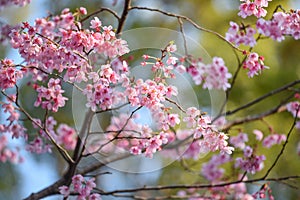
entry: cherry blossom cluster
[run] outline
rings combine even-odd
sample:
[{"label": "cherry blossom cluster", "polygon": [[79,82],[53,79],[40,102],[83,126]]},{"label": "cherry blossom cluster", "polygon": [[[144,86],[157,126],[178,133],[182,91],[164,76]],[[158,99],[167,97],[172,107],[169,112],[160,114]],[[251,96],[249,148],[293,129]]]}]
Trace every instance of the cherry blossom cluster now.
[{"label": "cherry blossom cluster", "polygon": [[243,18],[245,18],[252,15],[256,16],[257,18],[264,17],[266,16],[267,12],[267,11],[263,8],[268,7],[268,2],[273,0],[240,0],[243,2],[239,7],[240,12],[237,14]]},{"label": "cherry blossom cluster", "polygon": [[12,60],[8,59],[2,59],[0,63],[0,89],[2,90],[6,90],[6,89],[15,87],[17,81],[23,78],[24,70],[16,68]]},{"label": "cherry blossom cluster", "polygon": [[30,3],[32,1],[30,0],[0,0],[0,9],[2,9],[4,7],[15,5],[20,6],[24,6]]},{"label": "cherry blossom cluster", "polygon": [[230,27],[226,33],[226,40],[227,40],[232,43],[233,43],[237,46],[244,45],[248,46],[253,47],[256,45],[256,40],[254,37],[256,30],[250,27],[241,27],[236,23],[232,21],[230,23]]},{"label": "cherry blossom cluster", "polygon": [[[177,50],[177,46],[171,41],[166,47],[166,48],[162,50],[162,57],[160,58],[155,57],[147,55],[143,55],[144,62],[141,62],[141,66],[152,65],[152,66],[151,70],[157,74],[161,74],[161,79],[162,78],[175,78],[175,75],[173,71],[175,68],[179,59],[174,55],[172,54],[175,53]],[[164,58],[167,57],[165,62],[164,63]],[[158,77],[159,79],[160,77],[160,76]]]},{"label": "cherry blossom cluster", "polygon": [[3,43],[1,44],[6,44],[10,39],[9,34],[10,34],[12,30],[17,29],[21,28],[20,27],[19,25],[10,25],[5,23],[1,21],[0,22],[0,44]]},{"label": "cherry blossom cluster", "polygon": [[33,126],[35,129],[39,130],[39,135],[35,136],[35,138],[31,141],[29,143],[26,147],[26,150],[35,153],[39,154],[44,153],[51,153],[52,151],[52,145],[48,143],[50,142],[49,139],[48,133],[51,137],[53,137],[55,141],[58,145],[62,145],[68,150],[74,150],[76,143],[77,139],[77,135],[75,129],[65,124],[59,124],[59,126],[55,129],[56,124],[57,126],[57,121],[51,116],[46,119],[46,131],[39,128],[42,127],[42,123],[40,119],[34,119]]},{"label": "cherry blossom cluster", "polygon": [[122,87],[128,88],[130,81],[128,76],[129,72],[128,66],[126,61],[122,61],[119,59],[115,59],[111,64],[101,65],[99,72],[92,71],[87,74],[87,79],[92,82],[87,84],[84,89],[83,93],[87,98],[87,102],[86,106],[91,108],[95,112],[99,106],[103,111],[113,106],[126,101],[125,93],[112,86],[116,84],[122,84]]},{"label": "cherry blossom cluster", "polygon": [[285,39],[285,36],[288,35],[292,36],[296,40],[300,39],[300,28],[299,24],[300,20],[299,21],[300,15],[300,11],[296,10],[294,11],[289,12],[291,13],[278,12],[274,13],[272,18],[271,20],[259,19],[256,24],[258,32],[264,35],[280,42]]},{"label": "cherry blossom cluster", "polygon": [[189,107],[186,111],[186,116],[182,119],[188,129],[178,129],[175,136],[170,135],[170,141],[174,141],[176,138],[178,141],[182,141],[186,140],[191,139],[193,140],[185,146],[181,147],[175,151],[168,150],[166,153],[167,156],[176,158],[180,156],[184,158],[197,160],[200,156],[212,152],[219,151],[223,154],[231,154],[234,149],[233,147],[229,146],[227,141],[228,137],[226,134],[217,130],[215,125],[211,123],[210,117],[201,115],[201,111],[194,107]]},{"label": "cherry blossom cluster", "polygon": [[289,102],[286,106],[287,111],[290,112],[293,116],[294,117],[300,118],[300,102],[298,101],[292,101],[294,102]]},{"label": "cherry blossom cluster", "polygon": [[92,193],[93,188],[95,188],[96,187],[95,178],[92,178],[88,180],[85,179],[82,175],[78,174],[72,177],[72,182],[70,186],[63,186],[59,187],[59,192],[65,197],[69,197],[71,193],[79,194],[77,195],[77,199],[80,200],[87,200],[85,199],[92,200],[101,200],[101,196],[97,193]]},{"label": "cherry blossom cluster", "polygon": [[147,140],[141,141],[143,140],[139,140],[137,145],[131,147],[130,152],[135,155],[138,155],[142,153],[147,157],[152,158],[154,153],[161,150],[163,145],[166,145],[168,142],[168,133],[162,132],[161,131],[158,135],[154,135],[154,136]]},{"label": "cherry blossom cluster", "polygon": [[4,113],[7,117],[5,122],[0,124],[0,161],[3,162],[9,161],[13,163],[19,163],[23,161],[23,158],[19,155],[19,151],[17,147],[17,149],[12,149],[9,145],[9,138],[22,138],[26,140],[27,140],[27,137],[26,128],[18,121],[20,116],[19,112],[18,112],[13,104],[15,100],[16,96],[11,96],[7,99],[8,103],[4,103],[1,105],[1,109],[2,107]]},{"label": "cherry blossom cluster", "polygon": [[[9,140],[7,136],[2,133],[1,133],[0,138],[0,162],[4,163],[8,161],[12,163],[17,164],[23,162],[24,159],[23,158],[19,153],[19,148],[13,149],[8,146],[9,144]],[[0,125],[0,129],[2,128]],[[2,130],[0,130],[0,132],[2,132]]]},{"label": "cherry blossom cluster", "polygon": [[36,136],[33,140],[29,142],[30,143],[26,145],[26,150],[32,153],[40,154],[47,153],[51,153],[52,151],[52,145],[45,143],[42,137],[38,136]]},{"label": "cherry blossom cluster", "polygon": [[[147,157],[152,158],[154,153],[161,150],[163,145],[167,144],[169,135],[165,132],[155,133],[146,125],[141,125],[135,122],[135,120],[138,116],[131,117],[123,113],[117,117],[116,116],[112,117],[110,126],[107,129],[108,134],[106,136],[107,141],[112,141],[116,139],[115,145],[119,148],[123,149],[128,150],[134,155],[138,155],[143,154]],[[115,153],[117,149],[113,149]],[[112,146],[112,142],[111,144],[106,144]],[[109,148],[112,149],[112,147]]]},{"label": "cherry blossom cluster", "polygon": [[241,168],[241,169],[253,174],[254,174],[258,171],[262,170],[264,166],[264,165],[263,161],[266,159],[264,155],[259,155],[261,156],[255,155],[253,150],[250,146],[246,146],[243,151],[244,153],[243,157],[237,157],[235,161],[235,167],[237,168]]},{"label": "cherry blossom cluster", "polygon": [[171,85],[166,85],[162,83],[158,83],[154,81],[149,79],[145,81],[141,80],[143,79],[139,79],[135,81],[135,82],[131,87],[127,88],[124,92],[128,99],[128,100],[132,106],[144,106],[148,108],[152,111],[156,111],[162,109],[160,108],[164,107],[163,102],[165,102],[167,97],[168,98],[178,95],[177,94],[177,88]]},{"label": "cherry blossom cluster", "polygon": [[[116,84],[124,71],[114,71],[110,65],[102,65],[99,67],[96,62],[90,63],[88,59],[95,60],[99,60],[103,59],[103,55],[111,59],[129,52],[126,41],[117,38],[111,26],[103,26],[100,20],[96,16],[91,22],[91,29],[81,29],[81,23],[75,20],[75,15],[80,16],[86,14],[86,8],[80,8],[73,14],[68,9],[64,9],[60,15],[46,18],[40,18],[35,20],[35,24],[32,26],[24,22],[21,31],[15,30],[10,33],[12,46],[17,49],[29,67],[33,81],[47,81],[47,73],[59,72],[64,74],[64,81],[76,82],[78,83],[92,81],[94,84],[87,84],[85,91],[89,106],[94,112],[97,106],[101,105],[103,109],[111,107],[113,103],[111,100],[113,95],[111,90],[110,83]],[[50,88],[38,87],[39,98],[36,102],[37,106],[41,105],[56,113],[58,107],[63,106],[66,99],[60,98],[53,100],[59,102],[51,102],[51,98],[47,93]],[[61,92],[56,83],[56,89]],[[124,63],[123,70],[127,70]],[[100,73],[95,72],[100,68]],[[47,99],[43,102],[41,98]]]},{"label": "cherry blossom cluster", "polygon": [[272,196],[272,191],[268,184],[263,184],[259,191],[258,191],[252,195],[254,199],[263,199],[267,197],[266,193],[267,195],[268,193],[268,199],[273,200],[275,199],[273,195]]},{"label": "cherry blossom cluster", "polygon": [[285,141],[286,141],[286,135],[284,134],[272,134],[268,136],[267,136],[263,139],[262,143],[264,147],[269,148],[273,146],[274,145],[279,144]]},{"label": "cherry blossom cluster", "polygon": [[228,141],[227,143],[228,136],[222,132],[220,132],[216,129],[215,125],[212,124],[210,117],[200,115],[200,110],[199,110],[194,107],[189,107],[191,108],[188,108],[186,113],[187,115],[183,120],[187,122],[187,127],[190,127],[193,135],[194,140],[195,139],[199,139],[199,149],[201,153],[206,153],[211,151],[215,151],[219,150],[223,153],[231,154],[234,149],[233,147],[229,146],[228,145]]},{"label": "cherry blossom cluster", "polygon": [[243,150],[246,146],[246,144],[244,143],[248,142],[248,134],[244,133],[240,133],[236,136],[231,136],[230,139],[230,143],[236,148],[242,149]]},{"label": "cherry blossom cluster", "polygon": [[[196,189],[189,189],[185,191],[181,190],[176,194],[179,196],[184,197],[186,196],[190,196],[189,200],[196,200],[201,199],[199,200],[218,199],[237,199],[248,200],[252,200],[256,199],[252,195],[247,192],[247,188],[245,183],[241,182],[242,183],[233,184],[222,187],[212,188],[205,189],[204,196],[201,192],[200,195]],[[238,175],[238,180],[242,179],[242,175]],[[246,175],[243,179],[243,180],[247,180],[247,179]]]},{"label": "cherry blossom cluster", "polygon": [[219,57],[214,57],[211,64],[204,64],[203,62],[199,61],[194,62],[187,70],[188,72],[192,77],[196,85],[204,84],[201,86],[205,89],[218,89],[226,91],[227,89],[231,87],[230,83],[228,81],[232,76],[232,74],[228,72],[228,68],[225,65],[225,63],[223,59]]},{"label": "cherry blossom cluster", "polygon": [[[235,160],[235,167],[237,168],[241,168],[241,169],[251,173],[254,174],[258,171],[259,171],[264,167],[263,162],[265,160],[265,156],[264,155],[260,155],[260,156],[256,155],[252,148],[246,144],[249,141],[248,136],[246,133],[240,132],[238,135],[230,137],[230,143],[236,148],[240,148],[243,152],[243,157],[237,157]],[[255,139],[259,141],[262,140],[263,136],[262,132],[258,130],[254,130],[253,132],[257,138]],[[266,141],[267,141],[271,140],[269,138],[271,137],[267,137]],[[282,135],[283,138],[286,135]],[[270,146],[265,146],[268,147]]]},{"label": "cherry blossom cluster", "polygon": [[265,69],[268,69],[269,67],[264,65],[264,58],[263,56],[259,56],[257,53],[253,52],[248,55],[244,63],[243,64],[243,68],[248,70],[248,74],[247,72],[248,77],[252,78],[253,76],[258,75]]},{"label": "cherry blossom cluster", "polygon": [[61,89],[61,83],[60,79],[56,79],[50,78],[50,79],[47,85],[48,87],[41,86],[35,85],[35,88],[38,94],[37,100],[35,101],[34,106],[38,107],[40,106],[44,109],[54,112],[57,112],[60,107],[64,107],[65,105],[66,100],[68,100],[68,98],[67,98],[62,95],[64,92],[65,91]]},{"label": "cherry blossom cluster", "polygon": [[214,181],[214,182],[219,180],[223,177],[225,170],[222,168],[219,166],[230,161],[232,160],[228,154],[218,154],[213,156],[212,157],[209,162],[202,164],[202,168],[201,172],[206,179],[210,181]]},{"label": "cherry blossom cluster", "polygon": [[185,67],[184,64],[187,58],[183,57],[184,58],[179,58],[172,54],[172,53],[176,52],[177,48],[173,43],[170,43],[163,52],[166,51],[168,54],[165,65],[161,58],[152,57],[148,55],[143,55],[144,61],[140,64],[145,67],[147,64],[151,64],[153,63],[146,60],[154,58],[155,62],[152,66],[152,71],[157,72],[162,72],[157,74],[162,74],[164,78],[176,78],[173,70],[177,70],[178,72],[183,73],[188,72],[192,77],[196,85],[202,84],[203,89],[215,89],[226,90],[231,87],[228,81],[232,76],[228,71],[228,70],[223,59],[219,57],[214,57],[211,62],[213,63],[205,64],[199,59],[193,59],[189,67]]}]

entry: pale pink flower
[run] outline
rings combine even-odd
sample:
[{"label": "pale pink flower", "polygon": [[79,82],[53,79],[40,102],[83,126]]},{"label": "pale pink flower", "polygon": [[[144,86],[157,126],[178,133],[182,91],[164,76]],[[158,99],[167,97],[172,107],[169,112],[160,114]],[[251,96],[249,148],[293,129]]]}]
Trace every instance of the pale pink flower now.
[{"label": "pale pink flower", "polygon": [[90,23],[92,24],[91,25],[90,27],[94,29],[98,29],[102,26],[102,22],[100,21],[98,17],[94,17],[93,21],[92,19]]}]

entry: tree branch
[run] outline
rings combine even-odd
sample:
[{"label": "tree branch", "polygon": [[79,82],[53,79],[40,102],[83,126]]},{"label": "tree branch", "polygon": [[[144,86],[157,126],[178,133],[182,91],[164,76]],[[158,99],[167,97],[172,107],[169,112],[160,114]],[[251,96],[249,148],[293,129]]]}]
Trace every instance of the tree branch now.
[{"label": "tree branch", "polygon": [[235,109],[231,111],[228,111],[222,115],[231,115],[239,111],[249,107],[256,104],[265,99],[276,94],[285,90],[291,87],[300,83],[300,80],[296,80],[281,87],[271,91],[260,97],[250,102]]},{"label": "tree branch", "polygon": [[124,26],[126,18],[127,18],[128,13],[130,9],[131,0],[125,0],[124,5],[123,12],[120,19],[119,20],[118,28],[117,29],[116,33],[119,34],[120,34]]},{"label": "tree branch", "polygon": [[185,20],[191,24],[197,29],[205,32],[210,33],[216,36],[227,43],[228,44],[234,49],[235,49],[240,52],[242,52],[245,50],[240,49],[233,44],[227,40],[226,39],[225,37],[218,33],[212,30],[202,27],[195,22],[191,19],[186,16],[176,14],[164,11],[159,9],[146,7],[134,6],[133,6],[129,9],[132,10],[144,10],[161,13],[162,14],[171,17],[179,18]]}]

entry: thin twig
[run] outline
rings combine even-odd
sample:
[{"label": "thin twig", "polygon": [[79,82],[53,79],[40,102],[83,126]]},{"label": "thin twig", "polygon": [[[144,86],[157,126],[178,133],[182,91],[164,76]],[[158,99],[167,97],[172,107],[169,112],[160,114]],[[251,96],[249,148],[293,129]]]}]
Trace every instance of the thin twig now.
[{"label": "thin twig", "polygon": [[120,34],[124,26],[126,18],[127,18],[128,14],[128,13],[130,9],[131,0],[125,0],[124,5],[123,11],[120,19],[119,20],[118,28],[117,29],[116,33],[119,34]]},{"label": "thin twig", "polygon": [[[296,117],[295,115],[293,123],[287,135],[286,140],[282,146],[281,150],[277,156],[273,163],[267,171],[265,175],[263,176],[264,180],[270,173],[277,163],[280,158],[283,154],[291,134],[296,124],[297,119],[297,115]],[[297,114],[298,112],[300,108],[300,107],[299,105],[296,111]]]},{"label": "thin twig", "polygon": [[215,188],[222,187],[226,186],[233,185],[240,183],[253,183],[261,181],[278,182],[283,180],[296,179],[300,179],[300,175],[295,175],[293,176],[282,177],[276,178],[266,178],[264,179],[263,177],[254,179],[244,180],[240,180],[215,184],[193,184],[189,185],[189,184],[176,185],[156,186],[146,186],[137,188],[127,189],[123,189],[110,191],[101,193],[101,195],[112,195],[120,193],[126,193],[144,191],[156,191],[174,189],[196,189]]},{"label": "thin twig", "polygon": [[248,122],[259,120],[263,118],[278,112],[281,112],[282,110],[283,105],[287,103],[290,98],[291,100],[292,96],[290,96],[287,98],[278,105],[275,107],[265,112],[258,114],[254,115],[250,115],[248,116],[243,118],[237,119],[228,123],[224,126],[222,128],[223,131],[227,131],[233,126],[241,124]]},{"label": "thin twig", "polygon": [[190,55],[188,53],[187,43],[185,34],[182,20],[181,18],[177,18],[178,20],[179,25],[180,27],[180,31],[182,35],[183,40],[183,44],[185,53],[186,56]]},{"label": "thin twig", "polygon": [[53,137],[45,127],[40,124],[35,120],[34,119],[28,112],[10,97],[3,91],[0,92],[9,99],[11,99],[9,100],[15,103],[15,104],[18,108],[18,110],[22,112],[29,120],[46,133],[46,134],[52,143],[57,149],[65,160],[69,163],[74,163],[74,161],[66,150],[61,146],[57,143]]},{"label": "thin twig", "polygon": [[231,115],[237,112],[246,108],[248,108],[253,105],[254,105],[267,98],[274,95],[287,89],[290,88],[290,87],[300,83],[300,80],[296,80],[281,87],[271,91],[260,97],[254,100],[239,107],[231,111],[228,111],[222,115]]},{"label": "thin twig", "polygon": [[119,22],[120,18],[116,12],[110,9],[105,7],[101,7],[100,9],[93,12],[87,15],[79,21],[81,22],[81,23],[85,21],[91,17],[100,13],[104,11],[106,11],[110,13],[111,13]]},{"label": "thin twig", "polygon": [[224,41],[228,44],[234,49],[235,49],[240,52],[242,52],[245,50],[240,49],[230,42],[223,36],[221,34],[209,29],[202,27],[195,22],[191,19],[186,16],[176,14],[164,11],[159,9],[146,7],[134,6],[133,6],[129,9],[132,10],[144,10],[161,13],[162,14],[171,17],[180,18],[184,20],[185,20],[191,24],[197,29],[205,32],[210,33],[216,36]]}]

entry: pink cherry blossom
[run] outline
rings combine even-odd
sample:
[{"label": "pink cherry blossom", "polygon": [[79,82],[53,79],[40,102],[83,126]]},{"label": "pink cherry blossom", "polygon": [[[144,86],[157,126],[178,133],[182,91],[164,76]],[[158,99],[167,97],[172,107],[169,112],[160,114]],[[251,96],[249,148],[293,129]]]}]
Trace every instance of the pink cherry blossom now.
[{"label": "pink cherry blossom", "polygon": [[286,135],[284,134],[272,134],[264,138],[264,140],[262,142],[263,146],[267,148],[269,148],[276,144],[279,144],[285,141],[286,141]]},{"label": "pink cherry blossom", "polygon": [[30,3],[32,1],[30,0],[0,0],[0,9],[4,8],[3,7],[15,5],[22,6],[24,6]]},{"label": "pink cherry blossom", "polygon": [[47,88],[43,86],[38,86],[36,90],[38,93],[38,95],[37,99],[34,104],[37,107],[41,105],[42,108],[45,109],[55,112],[57,112],[59,108],[65,106],[65,101],[69,99],[67,98],[62,95],[64,92],[65,91],[61,89],[60,80],[61,79],[57,79],[51,78],[48,83],[48,88]]},{"label": "pink cherry blossom", "polygon": [[264,166],[263,161],[266,159],[264,155],[259,156],[251,154],[253,155],[249,156],[250,154],[250,153],[247,147],[246,152],[247,157],[242,158],[240,157],[236,158],[235,166],[236,168],[240,168],[250,173],[254,174],[258,171],[262,170]]},{"label": "pink cherry blossom", "polygon": [[63,144],[67,150],[74,150],[74,149],[76,145],[77,140],[77,136],[76,131],[72,128],[65,124],[60,124],[56,131],[57,133],[57,140],[58,144]]},{"label": "pink cherry blossom", "polygon": [[263,137],[263,132],[257,129],[255,129],[254,128],[253,133],[256,137],[256,140],[261,141]]},{"label": "pink cherry blossom", "polygon": [[214,57],[212,63],[210,64],[205,65],[204,63],[200,62],[195,63],[197,67],[193,66],[188,69],[189,73],[192,77],[195,83],[195,84],[199,85],[203,83],[203,88],[206,89],[220,89],[225,91],[226,90],[231,87],[229,82],[228,84],[228,79],[232,77],[232,76],[228,71],[227,67],[226,67],[223,59],[218,57]]},{"label": "pink cherry blossom", "polygon": [[32,141],[26,146],[26,150],[32,153],[41,154],[46,153],[50,153],[52,152],[51,147],[52,149],[52,145],[46,144],[44,142],[42,138],[38,136],[36,137],[35,137],[33,141]]},{"label": "pink cherry blossom", "polygon": [[241,11],[237,14],[243,18],[245,18],[252,15],[256,16],[257,18],[264,17],[266,16],[267,12],[264,8],[264,7],[268,7],[268,1],[273,1],[271,0],[254,0],[256,1],[248,0],[242,0],[240,1],[245,2],[240,5],[239,10]]},{"label": "pink cherry blossom", "polygon": [[273,16],[271,20],[259,19],[256,24],[258,32],[279,42],[283,41],[285,38],[285,36],[291,36],[296,40],[300,39],[300,32],[299,19],[300,15],[298,10],[297,10],[287,13],[281,12],[277,12],[273,14]]},{"label": "pink cherry blossom", "polygon": [[255,75],[259,75],[264,69],[268,69],[269,67],[264,65],[264,57],[260,56],[256,53],[250,53],[247,57],[244,63],[243,62],[243,67],[244,69],[248,69],[248,77],[252,78]]},{"label": "pink cherry blossom", "polygon": [[223,168],[220,168],[220,164],[221,165],[230,161],[231,160],[229,155],[225,154],[217,154],[219,155],[214,155],[209,162],[203,164],[201,172],[202,174],[207,180],[212,181],[216,181],[221,179],[225,171]]},{"label": "pink cherry blossom", "polygon": [[237,148],[244,149],[246,145],[245,142],[248,142],[248,135],[245,133],[240,133],[236,136],[231,136],[230,138],[230,142],[233,146]]},{"label": "pink cherry blossom", "polygon": [[83,176],[79,174],[72,176],[72,182],[70,186],[64,186],[59,187],[59,190],[60,194],[64,195],[64,197],[68,197],[69,196],[71,192],[78,193],[77,199],[86,199],[101,200],[101,198],[99,194],[91,194],[92,190],[96,187],[95,180],[95,178],[92,178],[88,180],[85,180]]},{"label": "pink cherry blossom", "polygon": [[6,89],[14,87],[16,85],[17,81],[23,78],[23,74],[24,72],[16,67],[15,65],[14,67],[13,61],[8,59],[3,59],[5,60],[1,60],[0,65],[0,86],[1,90],[6,90]]},{"label": "pink cherry blossom", "polygon": [[227,32],[226,35],[226,39],[231,42],[238,46],[242,44],[252,47],[256,45],[256,41],[254,37],[254,35],[256,32],[256,30],[250,27],[244,27],[240,28],[238,24],[234,22],[231,21],[230,23],[230,27]]},{"label": "pink cherry blossom", "polygon": [[94,17],[93,21],[92,19],[90,23],[92,24],[91,25],[90,27],[94,29],[98,29],[97,30],[102,26],[102,22],[100,21],[98,17]]},{"label": "pink cherry blossom", "polygon": [[291,113],[293,116],[293,117],[297,117],[300,118],[300,103],[298,101],[294,101],[292,102],[291,102],[286,105],[287,111]]},{"label": "pink cherry blossom", "polygon": [[61,186],[60,188],[59,186],[59,190],[60,194],[61,194],[65,197],[69,196],[70,192],[69,187],[65,186]]}]

